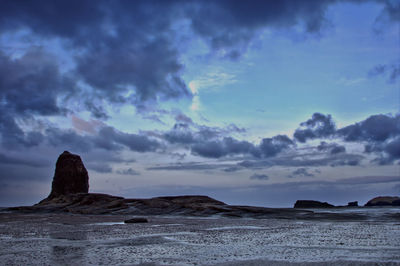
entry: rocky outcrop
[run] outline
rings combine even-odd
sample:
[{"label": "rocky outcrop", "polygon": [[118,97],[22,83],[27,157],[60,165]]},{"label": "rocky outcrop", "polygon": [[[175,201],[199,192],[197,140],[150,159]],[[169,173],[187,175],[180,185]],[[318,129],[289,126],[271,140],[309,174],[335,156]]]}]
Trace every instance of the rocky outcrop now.
[{"label": "rocky outcrop", "polygon": [[381,197],[376,197],[372,199],[365,204],[365,206],[400,206],[400,197],[394,196],[379,196]]},{"label": "rocky outcrop", "polygon": [[55,213],[92,214],[113,214],[139,216],[168,215],[207,217],[216,215],[224,217],[237,218],[270,218],[293,219],[291,218],[311,219],[315,218],[313,212],[309,211],[289,209],[267,208],[262,207],[244,206],[229,205],[206,196],[191,195],[184,196],[159,197],[147,199],[126,199],[105,194],[89,193],[80,193],[59,196],[50,200],[45,200],[33,206],[8,208],[7,211],[14,211],[32,213],[32,212]]},{"label": "rocky outcrop", "polygon": [[[181,196],[158,197],[147,199],[127,199],[106,194],[92,193],[88,193],[88,174],[84,166],[80,157],[65,151],[58,158],[50,196],[33,206],[23,207],[13,207],[5,210],[10,211],[33,213],[41,212],[46,213],[100,214],[114,214],[134,216],[171,215],[178,216],[218,216],[236,218],[244,217],[249,218],[299,219],[349,219],[347,215],[328,214],[330,213],[319,214],[306,210],[302,210],[229,205],[206,196],[195,195]],[[314,201],[297,201],[295,207],[298,208],[310,208],[333,207],[331,204]],[[135,218],[132,220],[127,220],[128,223],[146,222],[141,218]],[[351,219],[363,219],[363,217],[351,214]]]},{"label": "rocky outcrop", "polygon": [[71,194],[82,193],[88,193],[89,189],[89,178],[88,173],[79,155],[72,154],[68,151],[64,151],[58,158],[56,165],[55,172],[52,183],[52,189],[50,194],[46,200],[50,200],[57,197]]},{"label": "rocky outcrop", "polygon": [[358,205],[358,201],[353,201],[355,202],[348,202],[347,207],[357,207]]},{"label": "rocky outcrop", "polygon": [[148,219],[140,217],[136,218],[132,218],[124,221],[124,223],[148,223]]},{"label": "rocky outcrop", "polygon": [[43,212],[66,212],[78,214],[109,214],[118,211],[122,209],[128,208],[124,198],[105,194],[95,193],[75,193],[77,194],[60,195],[60,196],[49,199],[48,198],[33,206],[37,210]]},{"label": "rocky outcrop", "polygon": [[330,204],[326,202],[322,202],[311,200],[297,200],[294,206],[294,208],[331,208],[336,206]]},{"label": "rocky outcrop", "polygon": [[177,216],[204,217],[212,216],[234,218],[287,219],[320,220],[363,220],[367,218],[362,215],[351,213],[342,213],[314,212],[310,210],[304,210],[284,208],[271,208],[248,206],[229,205],[206,196],[189,196],[159,197],[147,199],[126,199],[105,194],[87,193],[78,193],[54,198],[29,207],[18,207],[8,208],[7,211],[12,211],[30,213],[62,213],[85,214],[110,214],[131,216],[138,217],[148,217],[160,215]]}]

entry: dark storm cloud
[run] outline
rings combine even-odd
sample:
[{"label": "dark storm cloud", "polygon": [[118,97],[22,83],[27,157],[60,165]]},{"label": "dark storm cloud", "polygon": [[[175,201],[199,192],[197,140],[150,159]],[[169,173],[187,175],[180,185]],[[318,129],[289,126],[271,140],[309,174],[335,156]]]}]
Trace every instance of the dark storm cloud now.
[{"label": "dark storm cloud", "polygon": [[371,77],[379,76],[383,76],[387,77],[389,83],[395,83],[398,79],[400,76],[400,59],[398,62],[391,64],[381,64],[377,65],[374,67],[368,72],[368,76]]},{"label": "dark storm cloud", "polygon": [[163,134],[164,137],[169,143],[174,144],[178,143],[179,144],[190,144],[196,142],[195,137],[187,124],[183,123],[178,123],[174,125],[173,129]]},{"label": "dark storm cloud", "polygon": [[90,151],[93,147],[90,137],[85,136],[77,134],[74,130],[64,130],[56,128],[50,128],[46,130],[46,138],[49,144],[55,147],[61,147],[63,146],[70,150],[75,150],[81,152]]},{"label": "dark storm cloud", "polygon": [[56,147],[64,146],[70,149],[84,152],[96,148],[111,151],[118,151],[125,147],[132,151],[141,152],[146,152],[155,151],[160,147],[160,143],[146,136],[142,135],[126,133],[117,130],[109,126],[105,126],[100,129],[97,135],[81,135],[72,130],[63,130],[55,128],[49,128],[46,132],[46,136],[50,144]]},{"label": "dark storm cloud", "polygon": [[181,112],[178,112],[175,116],[175,121],[178,123],[183,123],[189,125],[194,124],[194,123],[191,118],[187,116]]},{"label": "dark storm cloud", "polygon": [[43,141],[44,137],[40,132],[36,132],[32,131],[32,132],[25,133],[16,122],[12,112],[8,112],[7,109],[0,108],[0,129],[1,143],[4,147],[14,149],[26,148],[36,146]]},{"label": "dark storm cloud", "polygon": [[369,117],[365,120],[346,127],[342,128],[337,131],[337,135],[344,138],[344,140],[349,141],[357,141],[378,142],[382,142],[387,140],[392,137],[399,136],[400,134],[400,116],[398,113],[396,116],[384,115],[381,114],[377,115],[373,115]]},{"label": "dark storm cloud", "polygon": [[392,164],[395,160],[400,159],[400,136],[395,138],[388,141],[386,141],[382,143],[374,143],[365,145],[365,152],[368,153],[372,153],[379,154],[377,158],[373,159],[373,162],[375,162],[381,165]]},{"label": "dark storm cloud", "polygon": [[275,156],[282,151],[294,146],[294,142],[285,135],[278,135],[271,138],[264,138],[258,146],[244,140],[238,140],[230,136],[233,134],[242,134],[247,130],[239,127],[234,124],[230,124],[224,128],[216,127],[210,127],[193,123],[193,121],[184,115],[181,114],[175,118],[181,122],[175,124],[173,128],[169,131],[165,132],[162,136],[168,143],[184,145],[186,148],[190,148],[192,154],[208,158],[219,158],[227,156],[244,155],[250,155],[259,158],[270,157]]},{"label": "dark storm cloud", "polygon": [[375,154],[378,156],[372,161],[382,165],[391,164],[396,160],[400,159],[400,116],[398,113],[396,116],[384,115],[375,115],[371,116],[365,120],[338,130],[338,135],[343,137],[347,141],[357,141],[365,144],[365,153]]},{"label": "dark storm cloud", "polygon": [[271,138],[263,138],[258,148],[253,154],[257,157],[271,157],[275,156],[282,151],[294,145],[293,141],[289,139],[286,135],[278,135]]},{"label": "dark storm cloud", "polygon": [[216,50],[220,50],[225,49],[227,52],[225,56],[234,59],[238,58],[242,52],[246,50],[249,42],[257,31],[263,27],[280,28],[286,28],[291,27],[300,23],[304,23],[306,32],[319,32],[325,22],[325,11],[328,5],[336,1],[292,1],[288,0],[278,1],[270,1],[254,0],[250,3],[245,1],[233,1],[223,0],[208,2],[206,6],[201,2],[197,2],[197,5],[190,7],[191,12],[195,15],[192,18],[192,27],[197,34],[208,40],[212,48]]},{"label": "dark storm cloud", "polygon": [[[294,139],[301,143],[311,139],[333,139],[364,144],[366,153],[377,153],[381,164],[391,163],[399,158],[397,146],[398,142],[397,137],[400,136],[400,115],[393,116],[389,115],[373,115],[362,121],[339,129],[337,129],[331,115],[327,115],[319,113],[314,113],[311,118],[306,121],[301,123],[299,128],[294,132]],[[226,129],[195,125],[196,130],[186,123],[177,123],[171,131],[165,132],[163,138],[168,142],[174,144],[180,144],[191,150],[192,154],[208,158],[219,158],[239,155],[244,156],[248,156],[259,159],[268,158],[275,159],[283,152],[296,151],[296,145],[294,141],[285,135],[278,135],[271,138],[263,138],[258,145],[249,142],[245,140],[240,141],[230,136],[234,132]],[[321,158],[304,159],[303,161],[289,161],[294,166],[320,165],[341,166],[345,165],[354,166],[359,165],[363,157],[355,157],[352,155],[346,155],[346,146],[331,142],[321,141],[319,145],[314,148],[320,152]],[[276,163],[269,161],[272,165]]]},{"label": "dark storm cloud", "polygon": [[30,147],[35,146],[43,141],[43,135],[39,132],[24,132],[17,123],[17,119],[28,120],[34,120],[34,115],[40,115],[44,116],[53,115],[63,115],[68,111],[64,106],[59,106],[58,101],[61,101],[75,92],[75,84],[72,79],[61,74],[54,58],[40,49],[31,49],[24,55],[17,59],[13,59],[0,52],[0,129],[1,141],[4,146],[15,148],[21,146]]},{"label": "dark storm cloud", "polygon": [[[108,118],[102,104],[91,104],[92,100],[101,99],[114,104],[135,104],[139,109],[161,100],[190,96],[181,75],[183,68],[180,58],[179,43],[176,43],[176,22],[184,19],[188,20],[192,33],[209,42],[211,50],[226,51],[225,57],[237,58],[248,46],[258,29],[266,27],[275,28],[288,28],[300,24],[305,25],[305,32],[319,32],[326,21],[325,14],[327,7],[337,1],[332,0],[310,1],[270,1],[254,0],[250,3],[235,0],[210,1],[206,3],[202,1],[106,1],[73,0],[66,2],[62,1],[3,1],[0,13],[0,34],[26,29],[27,35],[51,40],[58,39],[73,61],[75,66],[67,75],[73,75],[73,81],[79,81],[90,87],[92,91],[82,100],[82,93],[78,94],[83,105],[97,118]],[[75,85],[70,80],[59,74],[54,60],[27,60],[33,56],[29,53],[21,59],[24,63],[16,61],[13,68],[27,68],[31,70],[29,80],[33,79],[33,91],[25,95],[24,84],[14,83],[19,88],[5,97],[19,96],[14,107],[22,111],[32,111],[42,115],[59,113],[62,108],[54,101],[60,92],[60,88],[68,87],[69,93]],[[384,12],[394,19],[398,13],[399,6],[389,1],[383,2]],[[44,87],[47,93],[37,95],[36,87]],[[28,101],[32,93],[37,96],[33,102]],[[2,62],[7,67],[11,62]],[[3,56],[0,60],[7,60]]]},{"label": "dark storm cloud", "polygon": [[[362,121],[336,130],[336,126],[332,119],[331,115],[326,115],[318,113],[314,113],[312,118],[300,124],[301,128],[297,129],[294,134],[294,138],[298,141],[303,143],[310,139],[334,137],[339,137],[349,142],[360,142],[364,141],[369,142],[382,142],[400,135],[400,115],[398,114],[394,116],[390,115],[382,115],[384,114],[373,115]],[[317,149],[323,150],[328,147],[326,143],[322,144]]]},{"label": "dark storm cloud", "polygon": [[[217,144],[221,150],[223,145],[228,146],[225,152],[223,152],[224,156],[238,148],[233,146],[237,146],[239,141],[237,141],[228,136],[234,133],[244,133],[247,129],[240,128],[234,124],[230,124],[225,127],[210,127],[205,125],[201,125],[193,122],[190,118],[183,114],[184,113],[179,112],[175,117],[176,122],[172,129],[162,134],[162,138],[166,140],[168,143],[173,144],[191,145],[196,146],[195,151],[203,149],[202,145],[206,149],[209,142],[217,143]],[[223,139],[225,136],[226,140]]]},{"label": "dark storm cloud", "polygon": [[106,111],[103,106],[99,105],[94,103],[93,99],[86,99],[84,102],[84,104],[85,108],[89,111],[94,118],[99,119],[105,120],[109,118],[109,117]]},{"label": "dark storm cloud", "polygon": [[0,164],[18,165],[22,165],[36,167],[44,167],[49,165],[49,163],[45,161],[35,158],[22,158],[11,156],[1,153],[0,154]]},{"label": "dark storm cloud", "polygon": [[[398,1],[384,0],[380,2],[383,2],[385,5],[381,15],[387,15],[390,21],[395,22],[396,22],[400,21],[400,4]],[[380,19],[380,17],[377,18]]]},{"label": "dark storm cloud", "polygon": [[391,158],[398,159],[400,158],[400,137],[398,137],[392,141],[389,142],[385,145],[384,150]]},{"label": "dark storm cloud", "polygon": [[[381,164],[390,164],[399,159],[398,146],[398,139],[400,139],[400,114],[392,115],[385,115],[383,114],[373,115],[362,121],[336,130],[335,124],[330,115],[325,115],[315,112],[312,118],[300,124],[301,128],[297,129],[294,134],[294,138],[298,141],[304,143],[309,139],[332,138],[340,138],[347,142],[355,142],[365,144],[365,153],[375,153],[379,156],[372,160]],[[323,142],[316,148],[320,151],[332,153],[331,155],[344,153],[346,150],[345,146],[334,143]],[[333,165],[337,166],[342,165],[358,165],[360,160],[345,160],[343,161],[336,161]]]},{"label": "dark storm cloud", "polygon": [[307,177],[312,177],[315,175],[311,173],[309,173],[307,168],[298,168],[289,175],[288,176],[289,178],[293,178],[298,176]]},{"label": "dark storm cloud", "polygon": [[[245,51],[258,30],[265,27],[276,28],[288,28],[300,24],[305,25],[305,32],[319,32],[326,20],[324,15],[327,7],[337,1],[267,1],[255,0],[250,3],[234,0],[210,1],[206,3],[201,1],[101,1],[75,0],[71,1],[13,1],[2,1],[0,13],[0,34],[4,35],[22,30],[30,38],[26,38],[28,48],[32,39],[42,40],[43,48],[29,48],[21,56],[13,58],[0,51],[0,127],[1,141],[4,147],[31,147],[46,143],[58,147],[65,145],[77,151],[98,150],[119,151],[124,148],[139,152],[156,151],[163,147],[160,142],[141,134],[126,133],[104,125],[93,135],[79,135],[75,131],[46,126],[39,131],[25,129],[20,122],[25,119],[34,119],[38,116],[49,116],[64,115],[69,112],[69,104],[81,105],[77,110],[87,109],[95,118],[104,119],[108,117],[105,105],[134,104],[140,112],[146,113],[149,105],[168,99],[186,98],[189,94],[181,76],[183,69],[180,46],[176,41],[177,28],[176,21],[186,19],[192,32],[187,32],[187,37],[192,37],[193,33],[209,43],[212,51],[226,51],[225,57],[236,58]],[[176,113],[175,118],[177,126],[160,138],[167,143],[185,145],[193,154],[210,158],[216,158],[243,155],[261,159],[276,157],[283,152],[296,146],[288,136],[279,135],[271,138],[263,138],[259,145],[230,137],[234,133],[242,133],[246,130],[232,124],[224,128],[209,127],[195,124],[187,115]],[[380,138],[365,122],[336,131],[330,115],[315,113],[312,118],[302,124],[294,135],[294,139],[303,143],[310,139],[330,137],[336,133],[348,140],[360,141],[371,135]],[[387,135],[385,146],[380,148],[386,157],[397,158],[396,143],[388,139],[398,135],[398,127],[396,133]],[[383,2],[385,12],[395,19],[399,7],[391,2]],[[55,53],[70,57],[72,69],[62,69],[61,60]],[[50,46],[44,40],[56,40],[61,44],[57,52],[46,50]],[[344,159],[336,164],[354,164],[358,161]],[[343,149],[339,147],[330,150],[332,156]],[[157,116],[147,115],[149,119],[157,121]],[[393,130],[383,125],[382,131]]]},{"label": "dark storm cloud", "polygon": [[[224,51],[223,56],[232,59],[237,59],[244,52],[248,49],[249,44],[259,30],[266,27],[274,29],[290,28],[297,25],[304,25],[304,34],[319,34],[325,26],[329,25],[329,21],[325,16],[328,7],[333,4],[339,2],[335,0],[305,1],[296,1],[288,0],[274,1],[252,0],[251,2],[232,0],[223,0],[219,1],[208,1],[206,6],[203,2],[197,1],[192,1],[193,4],[187,7],[191,15],[191,26],[195,33],[207,40],[213,50],[220,51]],[[383,4],[383,8],[381,16],[388,16],[391,22],[399,21],[400,5],[392,1],[375,1]],[[361,2],[356,0],[351,0],[347,2]]]},{"label": "dark storm cloud", "polygon": [[140,172],[137,171],[131,168],[127,168],[129,169],[119,170],[117,172],[118,174],[125,175],[140,175]]},{"label": "dark storm cloud", "polygon": [[336,144],[337,143],[328,143],[324,141],[322,141],[317,147],[318,150],[321,151],[329,151],[330,153],[331,154],[342,153],[346,151],[346,149],[344,146]]},{"label": "dark storm cloud", "polygon": [[265,174],[254,174],[250,176],[250,179],[257,180],[268,180],[269,178],[269,176]]},{"label": "dark storm cloud", "polygon": [[113,141],[117,144],[123,145],[127,147],[132,151],[143,152],[156,151],[156,149],[160,147],[160,143],[145,136],[136,134],[125,133],[117,130],[111,127],[103,127],[99,132],[99,137],[104,140]]},{"label": "dark storm cloud", "polygon": [[221,140],[206,141],[193,145],[191,150],[193,154],[205,157],[212,158],[218,158],[226,156],[241,155],[251,155],[258,158],[263,158],[272,157],[287,149],[293,145],[293,141],[289,139],[286,135],[278,135],[271,138],[264,138],[258,146],[255,145],[247,141],[240,141],[235,139],[231,137],[226,137]]},{"label": "dark storm cloud", "polygon": [[298,141],[303,143],[310,139],[323,138],[328,137],[334,134],[336,129],[335,123],[333,121],[331,115],[326,115],[319,113],[314,113],[312,118],[300,124],[301,128],[297,129],[294,134],[294,138]]},{"label": "dark storm cloud", "polygon": [[[16,31],[22,28],[31,30],[30,36],[41,38],[59,38],[64,48],[69,52],[76,67],[68,73],[83,84],[89,85],[92,90],[89,94],[85,93],[79,94],[82,105],[92,112],[93,116],[97,118],[108,118],[101,104],[92,104],[93,100],[102,99],[115,104],[134,104],[141,109],[145,104],[189,95],[187,88],[180,76],[183,67],[179,61],[179,53],[174,44],[174,35],[170,28],[175,19],[179,8],[171,1],[115,1],[111,2],[105,1],[71,1],[67,2],[41,1],[26,1],[22,2],[8,1],[2,1],[0,31],[4,33]],[[54,100],[58,93],[57,87],[53,86],[55,82],[60,83],[54,64],[47,63],[51,67],[45,68],[42,60],[30,60],[25,68],[30,68],[34,63],[41,68],[33,66],[30,73],[41,85],[54,88],[41,96],[51,98],[47,101],[40,101],[42,97],[36,97],[37,101],[27,104],[21,101],[30,101],[29,95],[25,96],[20,86],[13,92],[19,96],[20,104],[16,107],[29,108],[36,110],[40,107],[40,114],[58,113],[60,108]],[[35,73],[36,68],[41,72]]]},{"label": "dark storm cloud", "polygon": [[[101,98],[105,98],[114,103],[132,103],[138,106],[146,102],[162,99],[178,98],[182,96],[189,96],[186,86],[178,73],[182,70],[182,66],[178,61],[178,53],[168,45],[170,40],[161,38],[150,42],[145,39],[135,39],[135,45],[125,47],[120,40],[115,40],[116,43],[106,44],[107,48],[99,48],[78,58],[77,63],[78,63],[77,72],[82,79],[99,93]],[[127,96],[122,96],[126,93],[129,93],[129,87],[134,88],[134,92]],[[130,40],[126,40],[127,44],[131,44]]]},{"label": "dark storm cloud", "polygon": [[57,98],[60,94],[73,93],[75,85],[71,80],[60,74],[58,66],[53,57],[47,54],[43,51],[39,49],[32,49],[19,59],[13,59],[3,54],[0,50],[0,104],[1,108],[19,115],[37,114],[40,115],[56,115],[66,111],[57,105]]},{"label": "dark storm cloud", "polygon": [[191,150],[193,154],[205,157],[212,158],[219,158],[224,156],[250,153],[254,149],[254,145],[246,141],[239,141],[230,137],[226,137],[219,141],[211,141],[200,143],[193,145]]},{"label": "dark storm cloud", "polygon": [[101,23],[105,14],[101,11],[101,7],[93,5],[92,1],[81,0],[75,0],[66,2],[62,1],[39,1],[29,0],[24,2],[14,1],[2,1],[1,18],[1,26],[2,30],[15,29],[22,27],[29,27],[36,32],[45,35],[51,35],[55,34],[64,37],[69,38],[79,36],[83,39],[85,35],[91,32],[82,32],[83,29],[88,29],[97,28]]}]

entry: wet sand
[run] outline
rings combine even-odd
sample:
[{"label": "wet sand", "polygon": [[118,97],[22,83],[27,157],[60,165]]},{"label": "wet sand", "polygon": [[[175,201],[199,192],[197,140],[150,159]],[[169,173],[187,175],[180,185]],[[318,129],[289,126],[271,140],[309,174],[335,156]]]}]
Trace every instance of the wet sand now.
[{"label": "wet sand", "polygon": [[[150,223],[138,224],[123,224],[124,220],[133,217],[124,215],[92,215],[0,213],[0,265],[7,265],[288,265],[400,265],[400,221],[398,217],[400,209],[378,208],[352,211],[366,215],[370,218],[362,221],[352,220],[346,221],[340,220],[256,219],[211,217],[207,218],[183,217],[147,217]],[[329,210],[329,212],[348,213],[352,210]]]}]

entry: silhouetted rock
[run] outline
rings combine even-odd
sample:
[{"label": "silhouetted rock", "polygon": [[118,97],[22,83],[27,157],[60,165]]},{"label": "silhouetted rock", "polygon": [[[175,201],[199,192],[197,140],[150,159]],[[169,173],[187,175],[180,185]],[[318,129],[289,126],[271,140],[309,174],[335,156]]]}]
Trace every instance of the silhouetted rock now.
[{"label": "silhouetted rock", "polygon": [[148,220],[145,218],[134,218],[126,220],[125,219],[124,223],[148,223]]},{"label": "silhouetted rock", "polygon": [[128,207],[125,203],[124,198],[105,194],[95,193],[78,193],[74,194],[62,195],[51,199],[46,199],[35,205],[38,210],[46,212],[65,212],[81,214],[108,214]]},{"label": "silhouetted rock", "polygon": [[257,207],[228,205],[220,201],[211,198],[207,196],[179,196],[159,197],[147,199],[126,199],[105,194],[91,193],[79,193],[75,194],[62,195],[51,199],[44,200],[33,206],[8,208],[7,211],[13,211],[31,213],[43,212],[46,213],[62,213],[87,214],[112,214],[142,216],[163,215],[196,216],[203,217],[217,215],[226,217],[237,218],[245,217],[248,218],[275,218],[290,219],[294,218],[313,219],[314,215],[311,211]]},{"label": "silhouetted rock", "polygon": [[330,204],[326,202],[322,202],[311,200],[297,200],[294,206],[294,208],[331,208],[336,206]]},{"label": "silhouetted rock", "polygon": [[88,193],[89,187],[89,180],[88,173],[79,155],[72,154],[68,151],[64,151],[58,158],[52,184],[52,189],[48,199],[50,199],[64,195],[79,193]]},{"label": "silhouetted rock", "polygon": [[394,196],[380,196],[372,199],[365,204],[365,206],[400,206],[400,197]]},{"label": "silhouetted rock", "polygon": [[351,207],[357,207],[358,205],[358,201],[353,201],[355,202],[348,202],[348,205],[346,206]]},{"label": "silhouetted rock", "polygon": [[[268,208],[248,206],[242,206],[228,205],[223,202],[213,199],[207,196],[196,195],[182,196],[159,197],[147,199],[127,199],[110,195],[95,193],[88,193],[88,173],[84,166],[80,157],[65,151],[58,158],[50,195],[45,199],[33,206],[7,208],[6,211],[13,211],[31,213],[43,212],[48,213],[100,214],[113,214],[139,216],[164,215],[205,216],[218,215],[228,217],[269,218],[295,219],[299,218],[303,219],[326,218],[327,214],[322,218],[311,211],[301,210]],[[306,207],[327,207],[332,205],[325,203],[316,202],[317,204],[307,204]],[[138,220],[135,218],[131,220],[125,222],[144,222],[144,219]],[[302,201],[304,206],[304,202],[313,202],[315,201]],[[334,218],[338,219],[337,215]]]}]

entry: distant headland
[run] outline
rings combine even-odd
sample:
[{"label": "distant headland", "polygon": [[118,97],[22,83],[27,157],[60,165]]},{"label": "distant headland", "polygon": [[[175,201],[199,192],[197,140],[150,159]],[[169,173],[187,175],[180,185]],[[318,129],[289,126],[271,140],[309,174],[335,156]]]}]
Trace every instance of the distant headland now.
[{"label": "distant headland", "polygon": [[[328,214],[317,214],[310,210],[304,209],[323,208],[348,207],[358,207],[358,202],[349,202],[347,206],[335,206],[326,202],[322,202],[310,200],[299,200],[295,203],[294,208],[269,208],[248,206],[230,205],[206,196],[198,195],[194,195],[159,197],[147,199],[126,199],[121,197],[97,193],[89,193],[89,175],[79,155],[64,151],[58,158],[56,163],[55,172],[52,183],[52,188],[49,196],[33,206],[10,207],[7,211],[28,212],[59,213],[90,214],[122,214],[138,216],[159,215],[211,216],[216,215],[226,217],[275,218],[282,218],[286,219],[290,218],[309,219],[333,218],[346,219],[346,214],[342,214],[343,217],[332,217]],[[377,197],[365,203],[365,206],[400,206],[400,197]],[[358,219],[353,214],[352,219]]]}]

